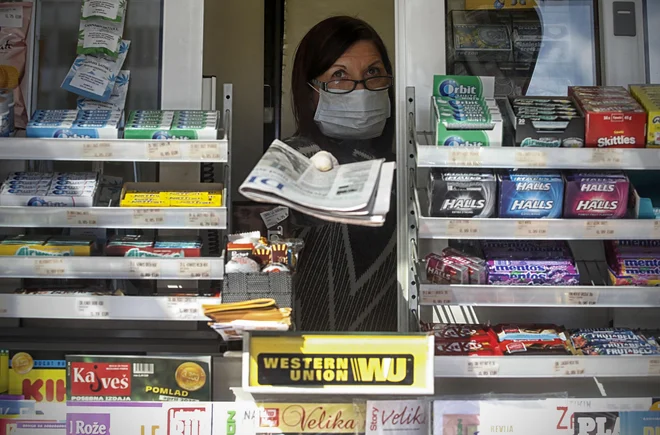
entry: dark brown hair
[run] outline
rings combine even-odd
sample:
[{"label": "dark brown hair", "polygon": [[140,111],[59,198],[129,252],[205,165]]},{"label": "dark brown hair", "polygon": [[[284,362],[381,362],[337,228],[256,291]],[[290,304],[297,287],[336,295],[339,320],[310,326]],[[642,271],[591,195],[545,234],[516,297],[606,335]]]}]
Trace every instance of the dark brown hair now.
[{"label": "dark brown hair", "polygon": [[[324,20],[314,26],[304,37],[297,48],[292,73],[292,96],[293,110],[297,127],[297,135],[308,137],[320,144],[324,143],[324,137],[318,128],[314,120],[315,110],[313,103],[313,89],[309,86],[309,82],[322,74],[330,68],[339,57],[354,44],[360,41],[370,41],[374,43],[382,59],[387,74],[393,75],[392,65],[385,46],[381,38],[375,30],[366,22],[357,18],[346,16],[336,16]],[[394,131],[394,99],[393,88],[390,88],[389,93],[392,115],[387,121],[382,136],[374,141],[379,151],[386,153],[391,151]]]}]

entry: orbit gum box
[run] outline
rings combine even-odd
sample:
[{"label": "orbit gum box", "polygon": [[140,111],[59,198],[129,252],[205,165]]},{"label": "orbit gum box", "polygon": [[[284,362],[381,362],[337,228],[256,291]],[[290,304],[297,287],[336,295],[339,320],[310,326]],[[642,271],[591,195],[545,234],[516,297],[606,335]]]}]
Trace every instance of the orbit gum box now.
[{"label": "orbit gum box", "polygon": [[564,184],[562,175],[558,172],[524,171],[509,170],[506,174],[499,174],[499,217],[506,218],[560,218],[562,214]]},{"label": "orbit gum box", "polygon": [[109,356],[77,355],[66,357],[67,371],[67,396],[69,401],[83,401],[87,402],[102,401],[211,401],[211,363],[211,356],[169,357],[143,356]]},{"label": "orbit gum box", "polygon": [[626,216],[629,191],[629,179],[620,171],[573,171],[566,176],[566,185],[564,207],[564,218],[622,218]]},{"label": "orbit gum box", "polygon": [[584,113],[585,119],[585,146],[603,148],[644,148],[646,144],[646,131],[647,115],[644,109],[628,92],[625,88],[614,86],[575,86],[569,88],[569,96],[573,96]]}]

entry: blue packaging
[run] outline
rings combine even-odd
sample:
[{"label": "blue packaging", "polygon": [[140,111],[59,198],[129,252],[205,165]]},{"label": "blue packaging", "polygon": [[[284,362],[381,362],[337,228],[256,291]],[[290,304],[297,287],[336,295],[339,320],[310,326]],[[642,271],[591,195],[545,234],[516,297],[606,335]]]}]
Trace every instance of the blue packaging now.
[{"label": "blue packaging", "polygon": [[559,172],[545,171],[523,171],[511,170],[499,176],[499,217],[504,218],[560,218],[562,214],[564,187],[564,181],[562,176]]}]

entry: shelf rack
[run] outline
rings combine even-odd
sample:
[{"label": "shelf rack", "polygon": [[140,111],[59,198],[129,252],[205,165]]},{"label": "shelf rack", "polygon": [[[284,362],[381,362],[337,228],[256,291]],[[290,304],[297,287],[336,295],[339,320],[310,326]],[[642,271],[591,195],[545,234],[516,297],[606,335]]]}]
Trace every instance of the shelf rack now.
[{"label": "shelf rack", "polygon": [[[616,287],[607,285],[607,265],[603,262],[583,262],[578,264],[582,281],[580,286],[500,286],[478,285],[438,285],[425,282],[420,245],[435,240],[466,239],[544,239],[579,240],[660,239],[660,220],[522,219],[461,219],[428,217],[426,192],[417,186],[418,169],[439,167],[456,168],[489,168],[616,169],[660,169],[660,153],[652,149],[537,148],[493,147],[448,147],[434,146],[429,132],[419,132],[416,127],[415,88],[408,87],[405,94],[406,146],[398,153],[399,165],[405,169],[398,174],[400,232],[399,237],[399,281],[404,289],[408,311],[400,310],[400,325],[408,325],[409,330],[417,330],[421,314],[434,310],[469,309],[473,307],[559,307],[660,308],[660,289],[653,287]],[[563,356],[521,356],[489,357],[437,356],[435,360],[435,377],[452,378],[487,377],[494,378],[619,377],[660,377],[660,358],[640,356],[585,357]]]}]

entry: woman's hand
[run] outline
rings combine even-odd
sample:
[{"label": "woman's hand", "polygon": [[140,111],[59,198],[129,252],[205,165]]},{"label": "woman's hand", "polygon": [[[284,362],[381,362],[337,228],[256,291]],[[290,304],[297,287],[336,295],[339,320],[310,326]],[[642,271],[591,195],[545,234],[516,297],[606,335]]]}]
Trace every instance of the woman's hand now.
[{"label": "woman's hand", "polygon": [[320,151],[310,158],[311,161],[315,168],[320,171],[325,172],[332,170],[334,167],[339,165],[338,160],[330,153],[326,151]]}]

